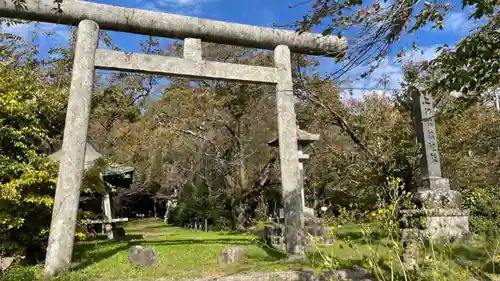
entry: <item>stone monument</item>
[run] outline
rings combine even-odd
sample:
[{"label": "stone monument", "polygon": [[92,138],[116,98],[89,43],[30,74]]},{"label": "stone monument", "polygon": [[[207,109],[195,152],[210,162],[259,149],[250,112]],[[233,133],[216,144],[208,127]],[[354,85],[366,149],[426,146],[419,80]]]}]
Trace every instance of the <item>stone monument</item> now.
[{"label": "stone monument", "polygon": [[[302,211],[298,161],[296,118],[294,106],[291,58],[291,52],[312,55],[323,55],[339,58],[346,53],[347,41],[343,38],[268,28],[127,8],[75,0],[56,3],[52,0],[25,0],[25,4],[20,7],[15,0],[0,0],[0,17],[21,19],[71,25],[78,25],[73,68],[63,142],[64,157],[60,161],[59,175],[54,204],[44,273],[46,277],[51,277],[68,268],[71,263],[78,206],[81,185],[95,69],[124,71],[195,78],[203,78],[276,85],[276,93],[281,179],[285,213],[286,253],[292,256],[300,254],[299,234],[302,224]],[[185,40],[183,58],[123,52],[112,50],[98,49],[100,29]],[[225,63],[203,60],[201,39],[208,42],[254,48],[274,50],[274,66],[270,67]]]},{"label": "stone monument", "polygon": [[413,199],[418,209],[414,210],[402,210],[402,213],[410,219],[419,218],[423,219],[423,225],[415,229],[409,228],[405,229],[403,234],[406,239],[414,239],[416,234],[421,237],[423,233],[425,240],[430,239],[441,241],[454,241],[468,238],[470,234],[468,220],[468,210],[461,210],[461,197],[459,192],[450,188],[449,179],[442,177],[437,135],[434,116],[435,112],[433,105],[432,97],[424,93],[413,87],[411,88],[417,137],[422,149],[423,155],[421,159],[421,171],[422,177],[418,188],[413,195]]}]

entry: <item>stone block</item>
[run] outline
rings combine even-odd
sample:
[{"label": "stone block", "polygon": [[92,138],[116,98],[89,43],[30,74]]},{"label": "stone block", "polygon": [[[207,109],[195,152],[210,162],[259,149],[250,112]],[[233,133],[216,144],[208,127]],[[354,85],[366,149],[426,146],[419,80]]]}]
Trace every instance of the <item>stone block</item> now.
[{"label": "stone block", "polygon": [[428,222],[428,232],[430,236],[433,240],[454,242],[455,241],[463,240],[467,240],[471,238],[471,234],[469,228],[468,216],[465,212],[461,212],[454,215],[447,214],[449,215],[434,216],[430,216],[427,218]]},{"label": "stone block", "polygon": [[128,263],[134,265],[147,266],[151,266],[156,263],[157,259],[157,256],[154,250],[150,248],[146,247],[138,246],[134,246],[129,249],[128,254]]},{"label": "stone block", "polygon": [[115,241],[120,241],[124,240],[124,239],[126,235],[125,229],[121,226],[115,226],[114,229],[114,237]]},{"label": "stone block", "polygon": [[3,277],[7,271],[7,270],[11,265],[14,262],[15,258],[13,257],[4,257],[0,256],[0,279],[1,281]]},{"label": "stone block", "polygon": [[[431,240],[441,242],[452,242],[460,240],[467,240],[471,238],[471,233],[469,229],[468,214],[470,213],[466,210],[456,209],[421,209],[417,210],[403,210],[402,213],[406,215],[411,219],[420,218],[423,220],[423,224],[420,229],[403,229],[403,240],[414,240],[418,238],[427,244],[430,238]],[[408,236],[410,233],[414,233],[413,238]]]},{"label": "stone block", "polygon": [[15,258],[13,257],[6,257],[0,256],[0,271],[4,271],[14,262]]},{"label": "stone block", "polygon": [[422,189],[443,190],[449,190],[450,188],[449,178],[438,177],[427,177],[422,179],[421,186]]},{"label": "stone block", "polygon": [[[201,278],[189,279],[183,281],[371,281],[376,279],[368,270],[361,268],[352,268],[350,269],[338,269],[334,271],[323,271],[319,274],[313,271],[295,271],[273,272],[251,272],[239,274],[230,274],[217,277]],[[168,281],[166,280],[157,280],[160,281]]]},{"label": "stone block", "polygon": [[244,262],[247,258],[247,256],[246,251],[242,248],[225,248],[220,254],[218,260],[219,264],[236,264]]},{"label": "stone block", "polygon": [[423,189],[416,192],[413,197],[414,201],[417,205],[422,205],[429,209],[434,208],[439,208],[452,209],[461,207],[461,195],[458,191],[449,189],[435,189],[437,190],[429,189]]}]

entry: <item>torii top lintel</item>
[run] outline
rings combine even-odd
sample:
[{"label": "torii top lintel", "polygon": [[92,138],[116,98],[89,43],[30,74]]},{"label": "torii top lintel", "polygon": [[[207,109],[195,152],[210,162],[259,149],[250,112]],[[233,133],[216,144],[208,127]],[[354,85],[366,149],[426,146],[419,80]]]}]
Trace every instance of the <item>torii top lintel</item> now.
[{"label": "torii top lintel", "polygon": [[0,17],[13,18],[70,25],[77,25],[81,20],[88,19],[96,22],[102,29],[178,39],[193,38],[198,38],[208,42],[273,50],[277,45],[287,45],[292,52],[305,54],[335,57],[343,56],[347,48],[347,40],[335,36],[323,36],[318,34],[306,33],[299,34],[293,31],[275,29],[192,17],[173,14],[164,13],[72,0],[64,0],[60,6],[61,12],[57,12],[57,4],[52,0],[26,0],[23,8],[16,7],[13,0],[0,0]]}]

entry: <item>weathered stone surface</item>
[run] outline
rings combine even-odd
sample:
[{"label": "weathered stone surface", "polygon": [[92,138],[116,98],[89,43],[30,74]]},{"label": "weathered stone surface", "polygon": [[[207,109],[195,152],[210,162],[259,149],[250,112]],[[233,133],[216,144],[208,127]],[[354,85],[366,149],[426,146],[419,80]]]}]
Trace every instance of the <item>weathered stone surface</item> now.
[{"label": "weathered stone surface", "polygon": [[278,250],[283,251],[285,250],[285,236],[284,234],[285,230],[284,225],[280,224],[274,224],[270,225],[266,225],[264,231],[264,239],[267,245],[268,245]]},{"label": "weathered stone surface", "polygon": [[421,160],[421,169],[423,178],[431,177],[432,178],[441,178],[442,174],[441,169],[437,135],[434,117],[435,113],[431,96],[422,92],[415,88],[412,88],[412,97],[416,128],[417,137],[423,149],[423,156]]},{"label": "weathered stone surface", "polygon": [[183,58],[186,59],[197,61],[201,61],[202,59],[202,43],[201,39],[197,38],[186,38],[185,40],[184,38],[183,51]]},{"label": "weathered stone surface", "polygon": [[123,52],[99,49],[96,55],[96,68],[107,70],[124,70],[134,72],[192,78],[199,78],[203,77],[223,80],[245,82],[250,82],[268,84],[275,84],[277,81],[277,73],[276,68],[259,66],[234,64],[210,61],[178,58],[147,54],[127,53]]},{"label": "weathered stone surface", "polygon": [[285,220],[285,231],[286,251],[288,255],[301,255],[302,252],[299,241],[299,234],[303,227],[302,203],[301,190],[299,179],[299,169],[296,119],[294,104],[292,75],[290,51],[287,46],[281,45],[275,48],[274,55],[275,66],[278,72],[278,81],[276,89],[276,97],[278,117],[278,132],[282,193],[284,206]]},{"label": "weathered stone surface", "polygon": [[225,248],[220,254],[218,258],[219,265],[220,264],[235,264],[244,262],[247,258],[247,256],[246,251],[242,248]]},{"label": "weathered stone surface", "polygon": [[437,133],[434,119],[435,111],[433,107],[432,97],[415,87],[411,87],[416,128],[417,136],[422,148],[423,156],[421,160],[421,167],[422,175],[421,184],[418,189],[414,194],[413,199],[416,205],[422,209],[418,210],[412,210],[402,211],[402,214],[407,216],[408,221],[412,221],[419,224],[420,218],[425,215],[424,224],[417,227],[424,227],[423,240],[430,238],[436,240],[453,241],[459,239],[467,239],[470,235],[468,223],[468,212],[461,211],[461,197],[458,191],[451,190],[449,180],[442,177],[438,144]]},{"label": "weathered stone surface", "polygon": [[73,25],[84,19],[96,21],[102,29],[134,33],[178,39],[182,40],[186,38],[200,38],[208,42],[273,50],[277,45],[288,45],[293,52],[315,55],[326,55],[334,57],[344,53],[347,48],[347,40],[335,36],[322,36],[318,34],[304,33],[300,35],[293,31],[281,30],[256,26],[225,22],[143,10],[120,7],[81,1],[64,1],[61,5],[61,13],[56,12],[57,5],[51,0],[26,0],[25,8],[17,10],[12,0],[0,0],[0,13],[2,17],[6,17]]},{"label": "weathered stone surface", "polygon": [[[315,224],[313,225],[306,225],[304,231],[298,236],[300,237],[299,241],[302,246],[310,245],[333,244],[336,242],[332,234],[332,230],[327,226],[323,226],[319,224]],[[284,250],[285,243],[284,234],[285,227],[281,224],[273,224],[265,226],[264,237],[266,244],[279,250]]]},{"label": "weathered stone surface", "polygon": [[[316,274],[313,272],[293,271],[281,272],[256,272],[223,276],[219,277],[206,278],[188,279],[182,281],[370,281],[375,280],[367,270],[360,268],[355,268],[353,269],[340,269],[333,272],[324,272],[320,274]],[[168,281],[163,279],[158,281]]]},{"label": "weathered stone surface", "polygon": [[468,215],[452,216],[439,216],[435,215],[428,217],[428,228],[430,233],[430,237],[435,240],[444,239],[447,241],[452,242],[460,240],[467,240],[471,238],[471,234],[469,230],[469,226]]},{"label": "weathered stone surface", "polygon": [[[319,134],[313,134],[298,128],[297,131],[297,137],[298,145],[302,147],[304,147],[319,140],[320,136]],[[275,138],[274,140],[268,142],[268,145],[272,147],[278,147],[279,142],[279,138]]]},{"label": "weathered stone surface", "polygon": [[128,263],[134,265],[147,266],[151,266],[156,263],[157,259],[156,253],[153,249],[146,247],[138,246],[134,246],[129,249],[128,254]]},{"label": "weathered stone surface", "polygon": [[0,281],[6,271],[14,261],[16,259],[13,257],[4,257],[0,256]]},{"label": "weathered stone surface", "polygon": [[92,92],[94,81],[94,60],[99,38],[99,26],[94,22],[85,19],[78,26],[71,84],[66,117],[62,150],[64,154],[60,162],[59,175],[53,209],[44,273],[47,277],[51,277],[70,266],[73,248],[77,215],[79,203],[80,191],[83,175],[85,153]]},{"label": "weathered stone surface", "polygon": [[456,209],[461,207],[461,194],[457,191],[449,189],[423,189],[417,191],[414,195],[413,199],[416,204],[424,206],[427,208]]}]

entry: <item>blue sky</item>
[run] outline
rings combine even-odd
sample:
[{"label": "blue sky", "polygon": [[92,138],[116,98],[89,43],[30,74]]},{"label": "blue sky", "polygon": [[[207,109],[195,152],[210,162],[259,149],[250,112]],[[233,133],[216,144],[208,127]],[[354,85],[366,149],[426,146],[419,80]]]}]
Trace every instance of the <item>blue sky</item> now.
[{"label": "blue sky", "polygon": [[[256,0],[246,1],[224,0],[91,0],[91,2],[172,13],[240,23],[270,27],[275,23],[285,25],[301,18],[310,8],[310,3],[293,8],[289,7],[303,1],[299,0]],[[401,47],[409,47],[416,40],[421,51],[407,53],[408,59],[419,60],[432,59],[436,54],[436,48],[443,44],[454,44],[467,34],[476,24],[467,20],[467,10],[461,11],[459,2],[454,2],[454,7],[446,21],[444,31],[433,30],[426,28],[418,32],[412,37],[405,37],[395,49],[395,53]],[[36,42],[40,44],[42,54],[46,53],[49,48],[57,45],[62,46],[67,45],[68,32],[69,28],[65,26],[44,23],[21,25],[11,27],[0,27],[0,32],[9,32],[17,34],[27,39],[35,37]],[[350,82],[342,85],[346,87],[371,88],[381,88],[379,81],[383,75],[388,75],[390,79],[389,88],[398,88],[402,75],[401,67],[395,62],[394,53],[373,75],[366,79],[359,80],[359,74],[363,72],[363,68],[354,70],[349,73]],[[114,42],[123,50],[132,52],[139,51],[139,40],[147,38],[145,36],[114,32],[109,32]],[[322,73],[326,74],[339,67],[331,58],[320,58],[321,64],[318,70]],[[365,91],[359,90],[354,93],[358,96],[362,95]],[[161,40],[166,45],[170,40]]]}]

